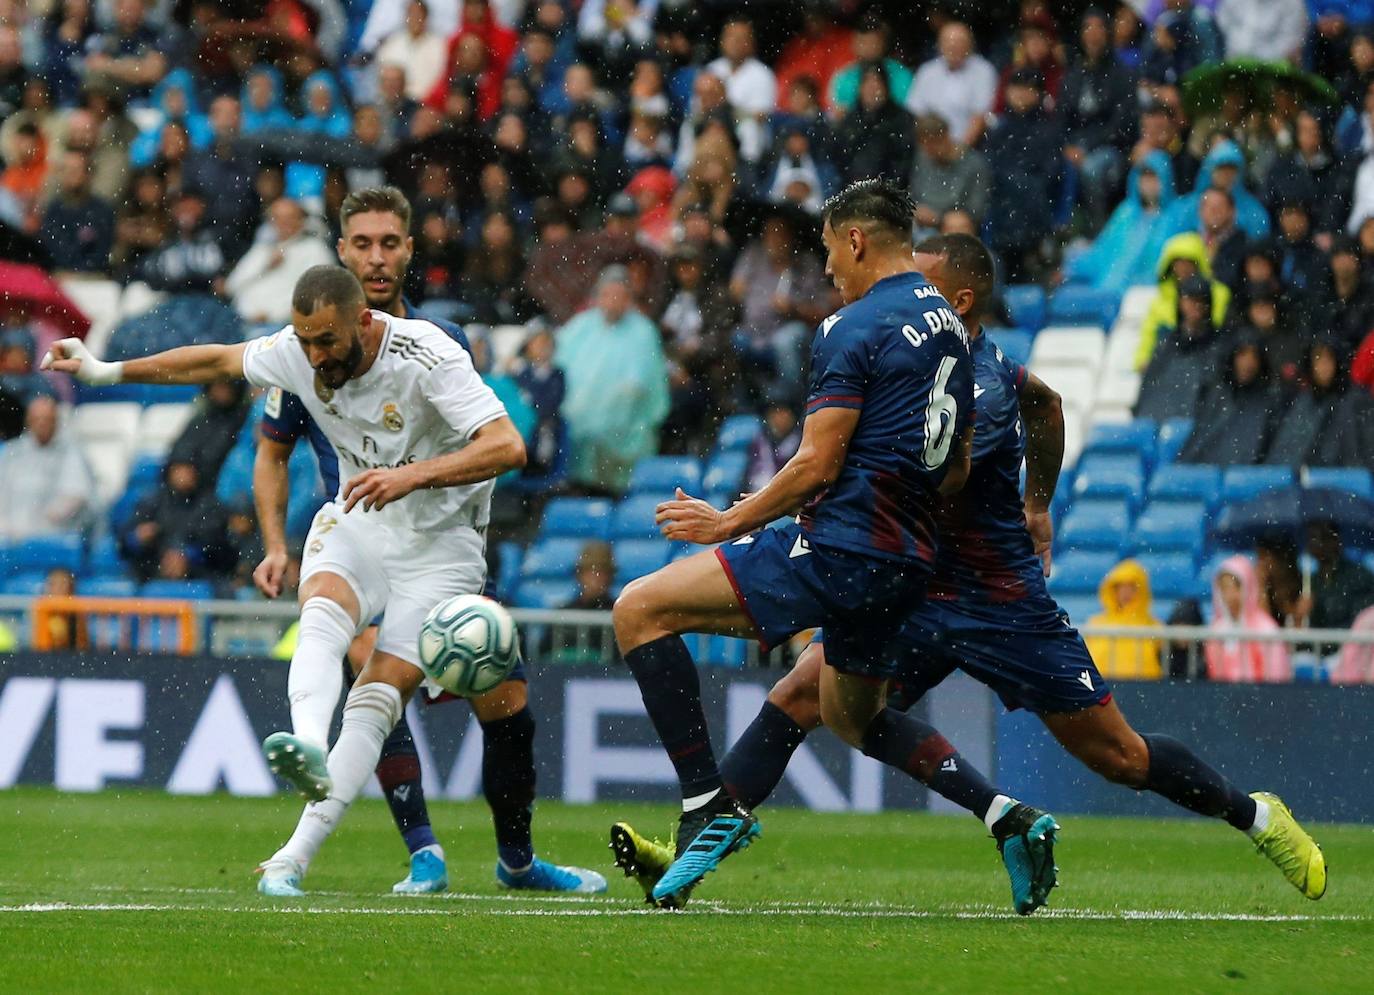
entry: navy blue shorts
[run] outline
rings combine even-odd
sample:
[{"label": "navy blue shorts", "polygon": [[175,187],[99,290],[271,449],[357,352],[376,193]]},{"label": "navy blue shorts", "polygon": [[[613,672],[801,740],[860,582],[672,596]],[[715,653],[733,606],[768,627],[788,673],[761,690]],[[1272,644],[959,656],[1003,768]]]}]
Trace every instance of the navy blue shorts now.
[{"label": "navy blue shorts", "polygon": [[930,601],[907,619],[898,636],[890,704],[901,709],[908,708],[958,668],[994,691],[1008,709],[1022,708],[1038,714],[1067,713],[1110,701],[1110,687],[1098,671],[1079,633],[1062,613],[1052,624],[991,628],[986,620],[973,618],[944,602]]},{"label": "navy blue shorts", "polygon": [[716,553],[744,611],[753,624],[765,652],[805,629],[824,625],[828,634],[827,663],[844,672],[879,679],[891,678],[894,652],[892,644],[912,606],[923,599],[929,569],[921,563],[892,561],[828,547],[814,546],[801,525],[793,523],[782,528],[766,529],[717,548]]}]

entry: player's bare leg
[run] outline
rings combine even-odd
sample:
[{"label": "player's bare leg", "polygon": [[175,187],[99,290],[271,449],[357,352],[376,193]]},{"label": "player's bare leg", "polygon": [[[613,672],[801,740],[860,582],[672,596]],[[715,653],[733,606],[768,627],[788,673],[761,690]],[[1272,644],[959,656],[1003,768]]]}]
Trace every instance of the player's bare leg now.
[{"label": "player's bare leg", "polygon": [[308,800],[321,801],[331,792],[326,767],[329,728],[344,683],[339,661],[347,654],[358,630],[360,604],[351,584],[341,575],[323,570],[310,575],[302,582],[298,599],[301,606],[297,645],[292,655],[288,679],[288,691],[293,731],[272,733],[263,743],[264,754],[272,771],[292,784]]},{"label": "player's bare leg", "polygon": [[719,559],[709,550],[680,560],[628,585],[615,604],[613,618],[618,645],[639,685],[647,712],[676,770],[683,795],[683,813],[679,820],[676,860],[653,890],[653,900],[670,907],[678,906],[693,887],[726,856],[745,845],[759,832],[756,819],[723,791],[700,698],[700,684],[695,665],[680,635],[688,631],[749,637],[756,632]]},{"label": "player's bare leg", "polygon": [[331,790],[327,798],[307,805],[290,840],[260,867],[263,873],[258,890],[275,897],[300,895],[300,881],[319,848],[336,827],[376,767],[383,741],[401,716],[404,706],[424,677],[419,668],[392,654],[376,651],[363,668],[345,703],[340,734],[327,759]]},{"label": "player's bare leg", "polygon": [[1321,849],[1297,822],[1280,799],[1269,793],[1246,794],[1198,757],[1184,743],[1166,735],[1137,733],[1129,724],[1113,699],[1102,704],[1074,712],[1041,715],[1046,726],[1068,752],[1106,779],[1140,790],[1149,790],[1195,813],[1221,819],[1250,836],[1259,852],[1276,864],[1288,880],[1308,898],[1319,899],[1326,890],[1326,868]]}]

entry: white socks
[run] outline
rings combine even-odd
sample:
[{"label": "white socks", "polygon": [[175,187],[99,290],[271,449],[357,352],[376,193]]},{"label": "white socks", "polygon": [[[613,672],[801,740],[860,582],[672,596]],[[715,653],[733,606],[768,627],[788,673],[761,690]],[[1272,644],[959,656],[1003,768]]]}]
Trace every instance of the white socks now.
[{"label": "white socks", "polygon": [[706,805],[718,795],[722,789],[719,788],[702,794],[683,799],[682,805],[682,809],[684,813],[693,811]]},{"label": "white socks", "polygon": [[1259,799],[1254,799],[1256,803],[1256,812],[1255,819],[1251,827],[1245,832],[1252,840],[1262,833],[1269,826],[1270,808],[1267,803]]},{"label": "white socks", "polygon": [[382,683],[369,683],[352,688],[344,707],[342,727],[336,743],[328,758],[328,769],[332,782],[331,795],[324,801],[307,805],[292,836],[274,857],[289,857],[299,862],[304,870],[325,840],[332,832],[373,773],[380,756],[383,742],[403,713],[402,695],[396,687]]},{"label": "white socks", "polygon": [[999,793],[994,798],[983,818],[988,830],[992,832],[994,824],[1013,807],[1017,804],[1015,800]]},{"label": "white socks", "polygon": [[356,624],[345,609],[336,602],[322,597],[312,597],[303,604],[300,615],[298,642],[290,663],[288,690],[293,733],[322,748],[328,747],[328,731],[343,685],[343,660],[356,632]]}]

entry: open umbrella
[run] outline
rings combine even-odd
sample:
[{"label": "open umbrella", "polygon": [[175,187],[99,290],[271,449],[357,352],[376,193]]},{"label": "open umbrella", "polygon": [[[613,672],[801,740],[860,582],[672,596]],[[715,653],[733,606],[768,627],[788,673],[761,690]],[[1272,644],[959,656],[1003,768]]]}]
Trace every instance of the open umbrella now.
[{"label": "open umbrella", "polygon": [[1272,101],[1276,90],[1282,88],[1292,91],[1301,102],[1335,103],[1339,97],[1331,84],[1319,76],[1301,70],[1286,62],[1262,60],[1249,57],[1239,57],[1201,66],[1184,77],[1183,96],[1185,108],[1193,115],[1211,114],[1220,111],[1229,92],[1239,92],[1252,107],[1266,108]]},{"label": "open umbrella", "polygon": [[1301,541],[1303,528],[1314,521],[1330,522],[1337,526],[1346,544],[1366,547],[1374,543],[1374,503],[1349,492],[1327,488],[1302,489],[1294,487],[1268,493],[1225,509],[1214,530],[1214,537],[1223,545],[1233,547],[1249,545],[1262,535],[1278,532],[1291,533]]},{"label": "open umbrella", "polygon": [[76,306],[52,277],[37,266],[0,260],[0,309],[22,307],[33,317],[43,319],[61,329],[65,334],[84,338],[90,327],[90,321]]},{"label": "open umbrella", "polygon": [[287,128],[262,129],[235,141],[235,153],[257,161],[302,162],[346,168],[376,168],[381,159],[376,152],[349,138],[338,138]]}]

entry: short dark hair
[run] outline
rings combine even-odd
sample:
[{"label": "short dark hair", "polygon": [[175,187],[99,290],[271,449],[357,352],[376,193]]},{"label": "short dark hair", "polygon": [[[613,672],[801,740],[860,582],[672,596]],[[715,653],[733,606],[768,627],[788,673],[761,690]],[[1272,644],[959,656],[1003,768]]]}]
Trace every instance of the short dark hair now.
[{"label": "short dark hair", "polygon": [[885,179],[865,179],[853,182],[825,202],[823,209],[823,221],[834,229],[857,222],[879,227],[906,244],[910,244],[915,206],[906,190]]},{"label": "short dark hair", "polygon": [[951,274],[962,282],[974,295],[974,303],[970,317],[976,319],[981,318],[990,306],[996,277],[995,264],[991,253],[981,240],[971,235],[957,233],[936,235],[925,239],[915,248],[915,252],[939,256],[943,258]]},{"label": "short dark hair", "polygon": [[360,308],[364,302],[364,293],[361,285],[353,274],[340,266],[325,264],[311,267],[302,274],[295,284],[292,300],[292,310],[305,316],[311,316],[317,307],[338,307],[344,309]]},{"label": "short dark hair", "polygon": [[412,208],[404,193],[394,186],[383,186],[363,189],[352,192],[345,198],[340,207],[340,230],[345,229],[349,220],[357,214],[373,212],[393,213],[401,220],[404,229],[409,233],[411,222]]}]

